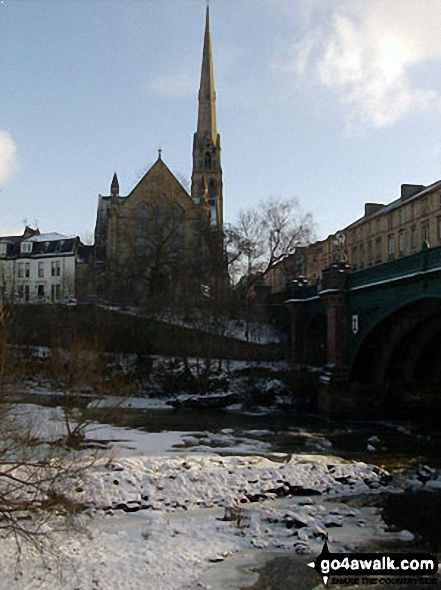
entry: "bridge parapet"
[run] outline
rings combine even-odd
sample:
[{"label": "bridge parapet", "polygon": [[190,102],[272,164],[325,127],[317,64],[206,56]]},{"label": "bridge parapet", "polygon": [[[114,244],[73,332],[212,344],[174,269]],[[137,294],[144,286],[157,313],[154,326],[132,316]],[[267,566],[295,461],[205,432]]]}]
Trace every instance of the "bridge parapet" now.
[{"label": "bridge parapet", "polygon": [[393,260],[365,269],[350,273],[348,277],[348,287],[350,290],[355,288],[392,280],[407,276],[441,268],[441,247],[430,248],[411,255]]}]

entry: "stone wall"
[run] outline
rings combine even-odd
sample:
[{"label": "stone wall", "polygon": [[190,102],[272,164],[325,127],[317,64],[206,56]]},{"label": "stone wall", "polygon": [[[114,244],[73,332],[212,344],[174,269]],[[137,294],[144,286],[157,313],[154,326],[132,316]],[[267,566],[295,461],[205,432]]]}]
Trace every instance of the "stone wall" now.
[{"label": "stone wall", "polygon": [[69,347],[73,341],[80,340],[85,347],[96,346],[105,351],[114,352],[131,352],[143,354],[160,354],[172,356],[182,355],[245,360],[281,360],[284,355],[281,345],[249,343],[238,339],[210,334],[188,328],[151,320],[118,310],[114,310],[90,304],[68,305],[44,304],[40,305],[17,305],[11,311],[8,323],[8,340],[13,344],[55,347]]}]

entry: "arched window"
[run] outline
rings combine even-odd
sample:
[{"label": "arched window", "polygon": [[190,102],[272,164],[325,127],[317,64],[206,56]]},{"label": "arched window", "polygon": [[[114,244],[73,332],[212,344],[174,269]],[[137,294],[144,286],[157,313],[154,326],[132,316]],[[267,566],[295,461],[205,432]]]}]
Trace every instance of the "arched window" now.
[{"label": "arched window", "polygon": [[171,214],[171,220],[170,243],[171,249],[170,254],[172,259],[176,260],[182,258],[184,249],[184,218],[183,213],[181,209],[177,207],[173,207]]},{"label": "arched window", "polygon": [[210,180],[209,185],[209,196],[210,198],[214,198],[216,194],[216,190],[217,186],[215,181],[214,180]]},{"label": "arched window", "polygon": [[216,201],[213,197],[209,199],[210,219],[210,223],[213,227],[217,225],[217,214]]},{"label": "arched window", "polygon": [[141,208],[138,213],[137,234],[137,248],[138,254],[144,256],[148,256],[148,231],[147,227],[148,221],[148,214],[146,208]]},{"label": "arched window", "polygon": [[211,153],[207,151],[204,156],[204,168],[209,169],[211,169],[212,163]]}]

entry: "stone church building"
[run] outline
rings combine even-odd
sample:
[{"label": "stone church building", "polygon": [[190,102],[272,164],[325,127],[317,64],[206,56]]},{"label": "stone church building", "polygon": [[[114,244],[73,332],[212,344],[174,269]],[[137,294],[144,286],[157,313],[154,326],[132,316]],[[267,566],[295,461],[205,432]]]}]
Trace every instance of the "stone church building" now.
[{"label": "stone church building", "polygon": [[158,159],[127,196],[120,195],[118,179],[115,172],[108,196],[99,196],[95,233],[96,294],[104,299],[125,302],[141,302],[155,294],[183,295],[214,288],[227,279],[223,249],[223,198],[220,137],[217,131],[213,63],[210,31],[209,10],[207,6],[199,98],[197,127],[193,141],[193,165],[190,195],[163,161],[159,150]]}]

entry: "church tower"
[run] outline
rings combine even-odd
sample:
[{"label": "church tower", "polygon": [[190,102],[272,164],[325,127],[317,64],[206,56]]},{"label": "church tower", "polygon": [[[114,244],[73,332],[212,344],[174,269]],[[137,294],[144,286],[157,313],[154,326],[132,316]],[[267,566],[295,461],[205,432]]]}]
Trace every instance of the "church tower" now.
[{"label": "church tower", "polygon": [[223,229],[223,205],[220,137],[217,131],[216,118],[214,77],[209,16],[209,7],[207,6],[201,77],[200,84],[197,130],[194,135],[193,148],[193,163],[191,195],[195,203],[199,203],[203,200],[208,200],[211,227],[221,233]]}]

